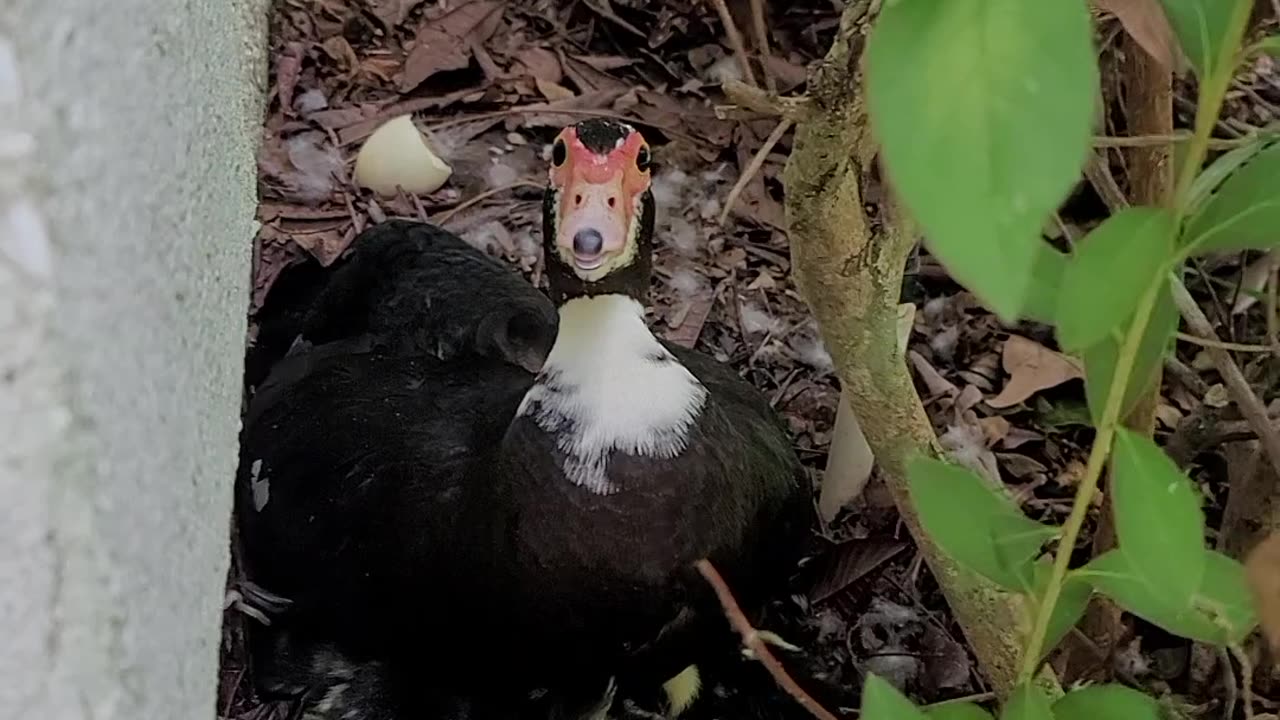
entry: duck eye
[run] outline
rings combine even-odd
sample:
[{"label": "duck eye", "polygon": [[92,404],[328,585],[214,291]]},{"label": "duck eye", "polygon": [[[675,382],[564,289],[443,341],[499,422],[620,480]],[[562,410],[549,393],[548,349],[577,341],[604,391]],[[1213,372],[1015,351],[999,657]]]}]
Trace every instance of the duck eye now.
[{"label": "duck eye", "polygon": [[636,166],[641,171],[648,171],[651,166],[651,158],[649,148],[647,147],[641,147],[636,157]]},{"label": "duck eye", "polygon": [[558,167],[563,165],[567,159],[567,148],[564,141],[561,139],[557,139],[553,145],[552,156],[552,161],[554,165]]}]

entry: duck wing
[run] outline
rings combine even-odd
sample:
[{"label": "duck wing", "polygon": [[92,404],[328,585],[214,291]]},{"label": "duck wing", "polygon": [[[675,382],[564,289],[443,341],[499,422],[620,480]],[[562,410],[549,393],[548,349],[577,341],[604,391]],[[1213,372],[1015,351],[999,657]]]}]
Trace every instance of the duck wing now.
[{"label": "duck wing", "polygon": [[472,354],[504,359],[536,373],[553,343],[559,318],[553,304],[508,265],[477,250],[453,234],[434,225],[408,220],[391,220],[369,227],[354,239],[350,254],[326,269],[311,261],[285,274],[274,288],[259,318],[259,335],[246,357],[246,383],[257,388],[283,357],[341,342],[339,353],[375,349],[391,354],[420,355],[446,359]]},{"label": "duck wing", "polygon": [[437,622],[462,603],[486,553],[484,524],[489,485],[482,480],[493,451],[533,378],[522,369],[492,358],[451,361],[369,353],[327,358],[283,392],[253,398],[243,433],[236,502],[246,568],[252,581],[294,602],[289,611],[295,622],[313,625],[318,631],[372,647],[408,631],[406,619]]}]

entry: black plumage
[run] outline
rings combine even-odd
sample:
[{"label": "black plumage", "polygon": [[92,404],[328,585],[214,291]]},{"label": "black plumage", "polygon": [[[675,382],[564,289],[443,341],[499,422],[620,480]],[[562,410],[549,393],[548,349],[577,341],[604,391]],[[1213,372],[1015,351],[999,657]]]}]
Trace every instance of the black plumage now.
[{"label": "black plumage", "polygon": [[[626,689],[659,684],[684,668],[736,645],[713,595],[691,564],[710,557],[748,608],[757,606],[793,565],[810,513],[809,485],[781,422],[758,391],[725,366],[700,353],[655,340],[639,324],[630,368],[681,367],[690,374],[689,421],[637,436],[662,447],[600,446],[610,488],[587,486],[568,475],[575,439],[587,437],[598,417],[555,402],[585,392],[597,411],[610,412],[601,388],[574,385],[602,378],[574,376],[594,358],[556,365],[550,338],[565,332],[549,300],[507,269],[437,228],[399,221],[372,228],[357,239],[352,259],[304,294],[307,311],[284,312],[269,347],[280,348],[294,326],[298,339],[261,384],[246,414],[237,500],[248,569],[254,581],[294,601],[275,636],[334,644],[351,662],[376,662],[394,705],[442,696],[422,689],[425,683],[467,701],[469,717],[576,715],[595,706],[613,677]],[[649,281],[654,204],[647,189],[635,198],[631,235],[639,250],[602,277],[583,279],[556,254],[553,218],[564,189],[552,187],[547,193],[548,279],[556,302],[644,302]],[[634,152],[633,129],[593,120],[576,126],[580,145],[594,153]],[[684,400],[673,390],[664,401],[678,410]]]}]

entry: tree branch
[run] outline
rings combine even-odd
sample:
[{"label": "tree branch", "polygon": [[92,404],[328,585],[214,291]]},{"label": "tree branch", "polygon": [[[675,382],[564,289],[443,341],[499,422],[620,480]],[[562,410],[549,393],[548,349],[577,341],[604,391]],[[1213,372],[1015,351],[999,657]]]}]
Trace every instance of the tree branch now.
[{"label": "tree branch", "polygon": [[[1280,434],[1269,420],[1266,406],[1253,390],[1228,351],[1220,347],[1208,346],[1206,351],[1222,378],[1225,386],[1253,431],[1258,435],[1274,471],[1280,475]],[[1203,338],[1217,338],[1216,333],[1211,323],[1182,283],[1175,278],[1172,283],[1173,299],[1192,333]]]},{"label": "tree branch", "polygon": [[818,323],[852,407],[862,421],[865,435],[882,469],[902,519],[909,528],[992,684],[1002,693],[1011,690],[1018,670],[1021,641],[1012,618],[1023,616],[1020,600],[951,562],[924,533],[908,493],[906,465],[917,452],[939,457],[943,454],[916,391],[896,339],[897,310],[906,258],[915,245],[915,233],[889,193],[880,193],[873,226],[863,206],[864,186],[874,182],[872,168],[875,152],[865,111],[859,102],[859,55],[851,45],[861,39],[847,11],[835,43],[809,82],[812,111],[798,122],[791,156],[785,171],[786,205],[795,280]]},{"label": "tree branch", "polygon": [[725,615],[733,629],[741,636],[743,645],[766,668],[777,684],[818,720],[838,720],[836,716],[824,708],[792,679],[780,662],[774,657],[759,633],[751,624],[741,609],[727,584],[709,560],[701,559],[695,565],[698,571],[714,590],[720,602]]}]

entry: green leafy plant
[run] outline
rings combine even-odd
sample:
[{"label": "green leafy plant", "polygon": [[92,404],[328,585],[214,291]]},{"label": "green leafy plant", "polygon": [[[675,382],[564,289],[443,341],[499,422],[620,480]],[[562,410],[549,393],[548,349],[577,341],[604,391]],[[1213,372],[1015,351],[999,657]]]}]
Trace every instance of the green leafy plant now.
[{"label": "green leafy plant", "polygon": [[[868,107],[886,171],[903,205],[918,222],[930,250],[962,284],[1006,320],[1025,318],[1053,324],[1061,347],[1084,360],[1087,402],[1097,435],[1066,523],[1054,528],[1029,519],[1001,490],[968,469],[922,456],[909,467],[911,496],[926,532],[956,562],[1027,598],[1031,614],[1017,686],[1000,709],[1001,720],[1158,718],[1155,700],[1118,684],[1079,688],[1052,702],[1032,681],[1048,653],[1081,617],[1092,593],[1105,595],[1133,614],[1181,636],[1218,646],[1235,646],[1255,627],[1256,619],[1239,562],[1206,548],[1200,499],[1194,485],[1151,440],[1120,428],[1123,416],[1153,384],[1178,324],[1172,296],[1187,260],[1201,253],[1280,246],[1280,139],[1260,136],[1205,166],[1210,136],[1233,73],[1250,54],[1277,52],[1277,38],[1241,48],[1251,4],[1248,0],[1161,0],[1200,89],[1193,133],[1181,151],[1173,194],[1164,207],[1132,207],[1105,220],[1064,256],[1044,242],[1040,229],[1076,181],[1090,149],[1098,76],[1087,0],[885,0],[867,48]],[[993,716],[968,702],[918,708],[882,680],[871,676],[865,684],[863,718],[968,720]],[[1119,548],[1072,568],[1071,556],[1104,469],[1113,466],[1112,495]]]}]

